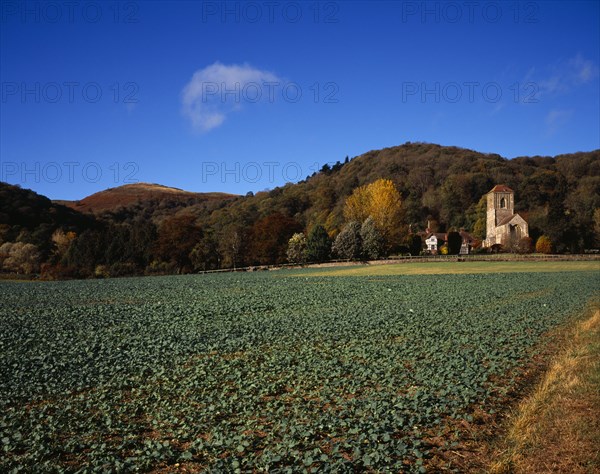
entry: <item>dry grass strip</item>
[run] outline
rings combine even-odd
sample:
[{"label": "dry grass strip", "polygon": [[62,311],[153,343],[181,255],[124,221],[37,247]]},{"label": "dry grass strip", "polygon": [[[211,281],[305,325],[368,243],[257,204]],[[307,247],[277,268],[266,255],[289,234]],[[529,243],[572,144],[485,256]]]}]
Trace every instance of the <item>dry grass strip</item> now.
[{"label": "dry grass strip", "polygon": [[517,473],[600,473],[600,310],[595,309],[590,318],[577,324],[565,340],[563,348],[554,358],[548,371],[532,394],[521,402],[509,418],[506,436],[499,443],[488,471],[494,474]]}]

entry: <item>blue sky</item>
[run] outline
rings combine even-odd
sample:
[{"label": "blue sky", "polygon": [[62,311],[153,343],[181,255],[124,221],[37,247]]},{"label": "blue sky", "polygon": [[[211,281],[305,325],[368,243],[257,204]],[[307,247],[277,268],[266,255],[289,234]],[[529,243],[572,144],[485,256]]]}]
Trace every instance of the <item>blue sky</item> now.
[{"label": "blue sky", "polygon": [[0,6],[0,76],[2,88],[0,107],[0,179],[29,188],[55,199],[77,199],[103,189],[137,181],[158,183],[194,191],[254,192],[302,179],[327,163],[412,140],[465,147],[510,158],[525,155],[552,155],[600,148],[600,2],[358,2],[124,1],[1,1]]}]

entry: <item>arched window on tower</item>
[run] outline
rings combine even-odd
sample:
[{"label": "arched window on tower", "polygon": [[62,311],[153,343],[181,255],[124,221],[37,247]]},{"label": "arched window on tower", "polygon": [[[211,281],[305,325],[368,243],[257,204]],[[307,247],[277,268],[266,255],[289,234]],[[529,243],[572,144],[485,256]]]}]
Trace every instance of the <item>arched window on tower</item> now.
[{"label": "arched window on tower", "polygon": [[507,207],[506,204],[506,198],[502,197],[500,200],[500,206],[501,208],[505,208]]}]

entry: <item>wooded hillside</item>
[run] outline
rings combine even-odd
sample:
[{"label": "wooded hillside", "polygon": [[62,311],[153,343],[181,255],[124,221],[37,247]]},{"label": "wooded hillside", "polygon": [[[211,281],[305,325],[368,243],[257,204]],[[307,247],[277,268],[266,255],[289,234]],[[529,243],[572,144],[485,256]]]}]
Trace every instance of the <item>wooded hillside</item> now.
[{"label": "wooded hillside", "polygon": [[[235,266],[285,262],[288,240],[296,231],[308,234],[317,225],[322,225],[333,239],[345,225],[343,209],[345,201],[355,188],[383,178],[391,180],[401,194],[402,204],[399,239],[395,244],[397,251],[409,235],[425,228],[428,220],[436,224],[439,231],[463,228],[481,238],[482,197],[496,184],[506,184],[515,191],[515,210],[529,221],[530,235],[534,240],[543,234],[549,237],[557,252],[578,252],[598,246],[600,233],[600,150],[550,157],[522,157],[508,160],[494,154],[484,154],[465,149],[421,143],[407,143],[401,146],[368,152],[352,159],[341,160],[301,182],[246,196],[219,195],[199,200],[192,192],[189,200],[169,201],[165,196],[132,202],[118,200],[92,214],[75,212],[34,193],[4,184],[0,185],[0,244],[19,242],[34,244],[40,251],[39,260],[48,276],[78,276],[190,271]],[[55,232],[71,233],[67,242],[59,246],[60,235],[52,237]]]}]

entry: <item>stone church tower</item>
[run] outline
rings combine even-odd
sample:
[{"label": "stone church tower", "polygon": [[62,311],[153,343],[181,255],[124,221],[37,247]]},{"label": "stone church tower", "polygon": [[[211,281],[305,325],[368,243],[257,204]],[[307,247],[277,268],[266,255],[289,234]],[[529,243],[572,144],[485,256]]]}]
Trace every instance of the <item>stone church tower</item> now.
[{"label": "stone church tower", "polygon": [[507,186],[503,185],[496,185],[487,195],[487,204],[486,237],[483,243],[484,247],[490,247],[495,244],[506,246],[512,241],[517,242],[524,237],[528,237],[528,224],[520,215],[514,213],[514,191]]}]

